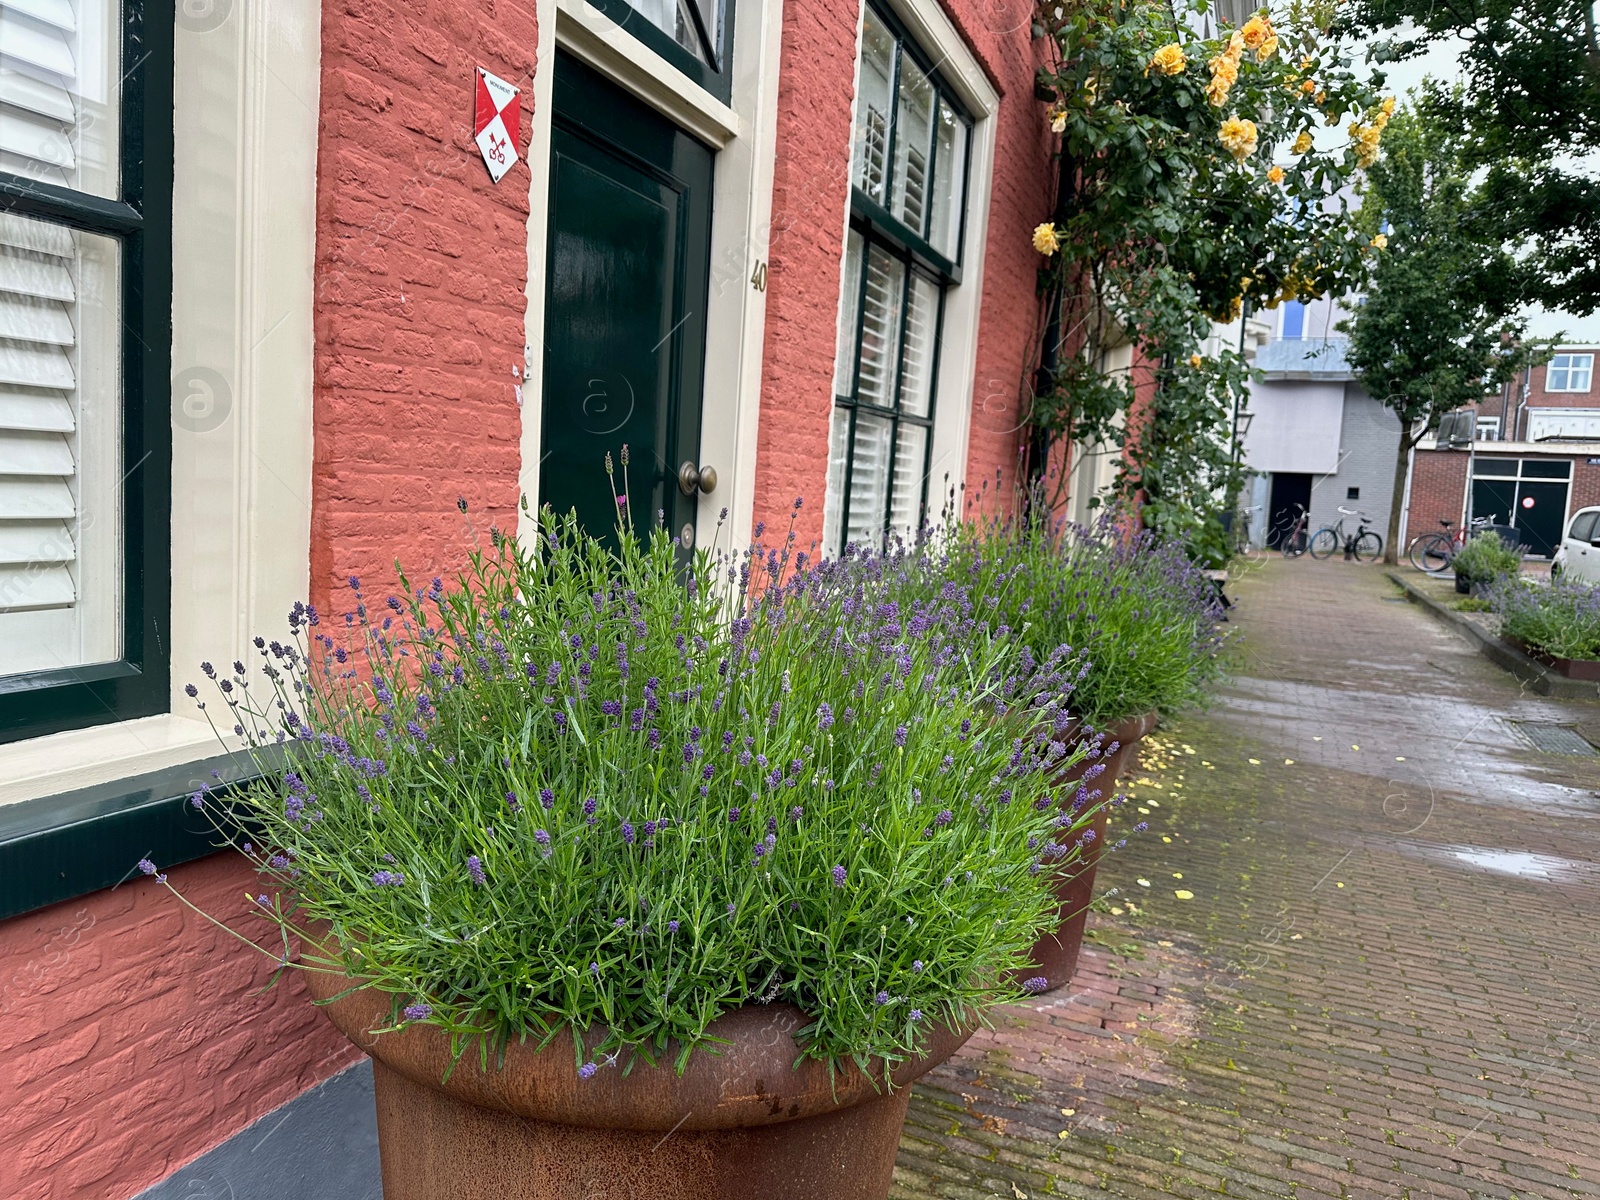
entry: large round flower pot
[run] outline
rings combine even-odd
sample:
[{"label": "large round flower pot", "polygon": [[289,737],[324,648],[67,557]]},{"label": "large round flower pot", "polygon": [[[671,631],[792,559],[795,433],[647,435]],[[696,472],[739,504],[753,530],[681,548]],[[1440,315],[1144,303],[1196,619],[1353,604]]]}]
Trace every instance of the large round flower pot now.
[{"label": "large round flower pot", "polygon": [[1062,785],[1078,782],[1095,762],[1104,763],[1104,770],[1087,783],[1095,809],[1089,826],[1096,835],[1082,846],[1080,856],[1058,874],[1054,885],[1059,902],[1056,931],[1043,934],[1033,947],[1028,977],[1046,979],[1047,985],[1039,991],[1053,991],[1070,983],[1076,969],[1093,892],[1097,865],[1104,843],[1107,802],[1111,797],[1122,769],[1134,758],[1137,742],[1154,729],[1158,714],[1149,712],[1116,723],[1105,730],[1102,744],[1107,750],[1097,759],[1085,759],[1062,771],[1059,781]]},{"label": "large round flower pot", "polygon": [[[541,1049],[514,1042],[485,1071],[477,1046],[472,1046],[445,1080],[451,1060],[449,1036],[435,1026],[413,1024],[378,1036],[368,1031],[390,1025],[389,997],[367,988],[330,1001],[323,1011],[373,1061],[384,1200],[605,1200],[644,1197],[661,1200],[880,1200],[888,1194],[912,1082],[957,1050],[971,1032],[929,1028],[925,1055],[870,1078],[853,1064],[836,1068],[800,1057],[794,1034],[809,1022],[801,1011],[788,1005],[746,1006],[716,1019],[709,1032],[726,1043],[713,1052],[696,1050],[681,1077],[674,1068],[675,1049],[626,1073],[618,1062],[582,1079],[569,1035]],[[305,974],[313,996],[328,1001],[352,985],[344,975],[311,970]]]}]

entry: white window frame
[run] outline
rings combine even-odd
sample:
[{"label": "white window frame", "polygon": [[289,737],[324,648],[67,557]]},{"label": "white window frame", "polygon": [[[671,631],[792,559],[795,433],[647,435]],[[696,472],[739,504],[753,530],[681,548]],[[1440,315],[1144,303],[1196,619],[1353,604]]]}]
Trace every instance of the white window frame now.
[{"label": "white window frame", "polygon": [[[929,522],[937,522],[947,491],[956,487],[958,495],[965,482],[975,390],[978,342],[993,174],[999,95],[938,0],[879,0],[899,19],[911,40],[938,65],[940,77],[972,117],[960,282],[946,286],[933,404],[934,419],[926,491]],[[864,1],[857,9],[855,62],[852,95],[858,94],[861,51],[866,8]],[[840,280],[846,279],[850,206],[847,198],[841,214]],[[835,494],[835,464],[830,461],[823,496]],[[834,369],[829,372],[830,421],[834,404],[831,390],[840,347],[836,345]],[[843,161],[849,162],[854,146],[847,144],[837,149]]]},{"label": "white window frame", "polygon": [[[1563,352],[1554,355],[1546,367],[1545,388],[1546,393],[1567,393],[1584,394],[1592,390],[1595,353]],[[1558,369],[1567,371],[1568,386],[1557,387],[1552,383],[1553,373]],[[1583,387],[1571,386],[1572,375],[1580,370],[1582,374]],[[1567,360],[1559,369],[1556,363]]]},{"label": "white window frame", "polygon": [[[782,5],[758,0],[735,0],[730,103],[726,105],[585,0],[538,0],[539,43],[529,153],[530,174],[526,338],[528,348],[523,373],[520,489],[532,504],[539,494],[549,189],[552,150],[554,59],[557,47],[573,55],[716,149],[712,204],[711,259],[699,463],[715,467],[720,480],[714,492],[699,498],[696,536],[701,543],[714,536],[722,508],[731,513],[722,536],[746,541],[753,518],[765,313],[765,280],[776,147],[777,103]],[[534,534],[535,513],[521,515],[518,534],[525,539]]]},{"label": "white window frame", "polygon": [[[219,752],[217,738],[181,688],[197,676],[200,661],[255,660],[249,638],[286,630],[286,612],[308,592],[312,474],[313,320],[321,5],[315,0],[277,0],[270,6],[242,6],[215,28],[187,28],[180,19],[175,36],[173,259],[173,370],[171,712],[0,745],[0,805],[24,801],[201,760]],[[203,394],[188,386],[219,375],[228,394],[209,398],[229,409],[214,426]]]}]

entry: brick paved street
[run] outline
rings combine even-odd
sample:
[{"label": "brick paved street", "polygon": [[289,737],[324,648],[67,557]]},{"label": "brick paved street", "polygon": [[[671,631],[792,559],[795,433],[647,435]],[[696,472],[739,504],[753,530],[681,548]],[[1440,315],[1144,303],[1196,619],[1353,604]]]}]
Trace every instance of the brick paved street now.
[{"label": "brick paved street", "polygon": [[1009,1011],[917,1089],[900,1156],[896,1197],[1172,1196],[1533,1197],[1600,1196],[1600,760],[1536,753],[1506,720],[1574,723],[1600,741],[1600,705],[1534,697],[1396,591],[1377,567],[1275,559],[1247,563],[1235,585],[1236,675],[1213,709],[1158,731],[1133,791],[1152,826],[1101,867],[1101,890],[1116,889],[1096,916],[1074,988]]}]

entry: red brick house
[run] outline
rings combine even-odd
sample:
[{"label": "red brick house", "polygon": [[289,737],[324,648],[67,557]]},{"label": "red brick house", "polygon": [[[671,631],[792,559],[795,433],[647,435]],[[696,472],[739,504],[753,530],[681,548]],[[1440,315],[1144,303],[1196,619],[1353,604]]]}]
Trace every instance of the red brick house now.
[{"label": "red brick house", "polygon": [[[289,983],[260,995],[271,967],[134,873],[137,859],[152,857],[198,905],[226,920],[242,912],[247,871],[215,853],[183,797],[228,762],[182,690],[204,660],[245,659],[252,635],[278,636],[296,599],[336,612],[345,579],[445,572],[462,556],[461,497],[481,524],[516,525],[520,495],[593,516],[603,451],[633,446],[633,493],[689,541],[711,536],[725,507],[736,538],[804,501],[799,538],[825,548],[915,525],[951,484],[1014,478],[1040,319],[1029,231],[1052,206],[1051,138],[1032,84],[1040,59],[1024,0],[675,0],[276,1],[0,0],[0,1060],[0,1195],[19,1200],[184,1195],[362,1196],[360,1148],[335,1136],[360,1098],[353,1051]],[[282,1105],[328,1153],[244,1159],[271,1129],[242,1130]]]},{"label": "red brick house", "polygon": [[1477,516],[1517,526],[1529,553],[1547,557],[1553,553],[1573,512],[1600,503],[1600,390],[1595,379],[1596,347],[1563,346],[1543,365],[1530,369],[1476,407],[1477,440],[1470,450],[1428,442],[1418,447],[1414,460],[1403,541],[1438,528],[1442,519],[1459,524]]}]

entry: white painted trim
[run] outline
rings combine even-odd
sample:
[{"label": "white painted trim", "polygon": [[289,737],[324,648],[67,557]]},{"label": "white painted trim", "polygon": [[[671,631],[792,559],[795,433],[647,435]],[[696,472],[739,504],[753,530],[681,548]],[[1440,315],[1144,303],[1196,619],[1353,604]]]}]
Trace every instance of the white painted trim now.
[{"label": "white painted trim", "polygon": [[[308,592],[312,443],[312,326],[320,24],[319,0],[276,0],[236,6],[220,27],[204,32],[176,29],[173,294],[174,421],[172,543],[172,641],[172,714],[57,734],[0,747],[0,804],[48,795],[203,758],[217,752],[218,742],[180,689],[198,674],[200,660],[255,662],[250,636],[284,634],[287,609]],[[182,408],[191,370],[214,372],[227,390],[215,396],[220,419]]]},{"label": "white painted trim", "polygon": [[[730,509],[723,541],[746,542],[753,517],[766,298],[750,281],[758,265],[766,264],[776,146],[778,74],[782,27],[782,0],[741,6],[735,23],[731,107],[723,105],[582,0],[541,0],[537,10],[540,33],[530,144],[530,218],[528,223],[527,356],[524,385],[520,485],[531,507],[538,497],[541,447],[543,351],[552,123],[554,51],[558,46],[575,54],[690,132],[718,148],[713,175],[711,254],[700,463],[713,466],[720,477],[716,491],[700,499],[696,536],[703,541],[714,534],[722,508]],[[518,525],[522,537],[529,536],[533,520],[525,514]]]},{"label": "white painted trim", "polygon": [[[554,28],[557,45],[570,52],[702,140],[720,150],[740,135],[740,120],[735,111],[689,78],[619,24],[584,0],[556,0]],[[735,40],[739,39],[739,23],[747,18],[742,7],[735,25]],[[737,48],[733,60],[738,71]]]},{"label": "white painted trim", "polygon": [[[929,520],[937,520],[949,488],[964,486],[976,389],[977,348],[983,298],[983,281],[996,143],[996,115],[1000,97],[937,0],[887,0],[888,6],[972,116],[970,165],[967,186],[961,283],[946,288],[938,362],[931,452],[929,459],[927,497]],[[865,9],[863,4],[857,11],[856,59],[853,93],[859,94],[860,51]],[[841,290],[846,280],[845,262],[848,252],[849,200],[842,215]],[[837,148],[847,163],[852,162],[852,144]],[[830,480],[823,496],[834,495]]]}]

